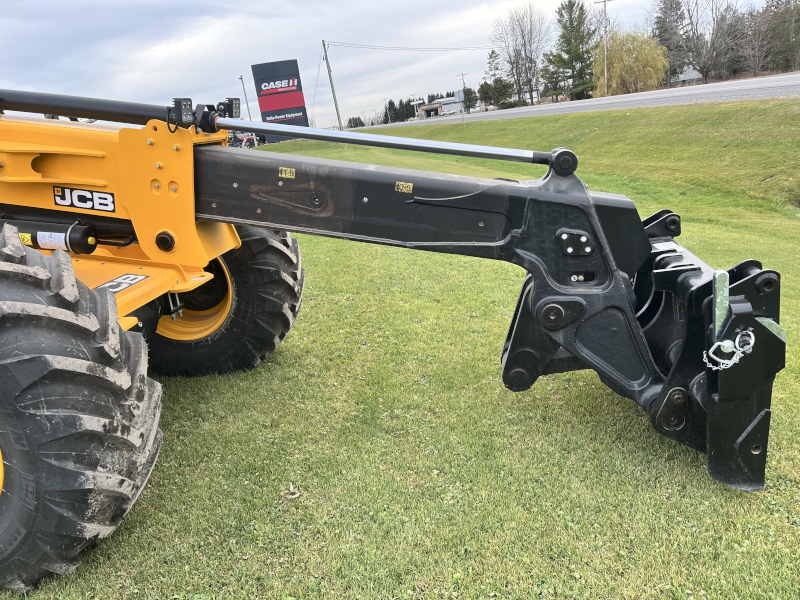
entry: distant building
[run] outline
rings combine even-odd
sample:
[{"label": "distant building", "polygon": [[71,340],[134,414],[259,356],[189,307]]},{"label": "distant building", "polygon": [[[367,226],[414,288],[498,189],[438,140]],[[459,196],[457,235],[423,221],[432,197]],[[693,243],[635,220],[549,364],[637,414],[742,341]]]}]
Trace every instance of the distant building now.
[{"label": "distant building", "polygon": [[685,66],[683,71],[672,79],[671,82],[673,84],[686,84],[698,82],[703,80],[702,75],[697,71],[689,66]]},{"label": "distant building", "polygon": [[439,116],[442,114],[442,105],[440,101],[435,102],[426,104],[422,104],[418,106],[418,115],[420,119],[422,119]]},{"label": "distant building", "polygon": [[458,114],[463,111],[462,105],[460,101],[454,97],[445,98],[439,99],[432,103],[419,105],[418,110],[418,115],[420,119],[446,115]]}]

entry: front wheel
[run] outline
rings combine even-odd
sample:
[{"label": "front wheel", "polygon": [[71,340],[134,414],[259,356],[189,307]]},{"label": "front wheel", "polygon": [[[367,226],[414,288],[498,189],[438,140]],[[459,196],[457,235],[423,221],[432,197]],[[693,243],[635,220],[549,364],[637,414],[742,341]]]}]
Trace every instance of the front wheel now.
[{"label": "front wheel", "polygon": [[[304,278],[297,241],[286,233],[248,226],[237,226],[242,245],[212,261],[206,269],[214,274],[214,278],[196,290],[181,295],[170,308],[169,297],[143,309],[140,320],[151,323],[150,327],[145,326],[144,333],[149,345],[151,368],[160,374],[192,376],[229,372],[256,366],[280,344],[293,325],[301,304]],[[176,301],[183,305],[181,313],[169,314],[176,306]]]},{"label": "front wheel", "polygon": [[157,426],[161,410],[161,386],[147,377],[147,349],[141,335],[120,330],[115,299],[107,289],[92,291],[75,279],[69,255],[57,249],[50,257],[22,245],[16,229],[7,224],[0,231],[0,483],[0,586],[19,592],[28,591],[39,578],[53,573],[65,575],[76,568],[82,551],[111,534],[139,496],[155,464],[163,436]]}]

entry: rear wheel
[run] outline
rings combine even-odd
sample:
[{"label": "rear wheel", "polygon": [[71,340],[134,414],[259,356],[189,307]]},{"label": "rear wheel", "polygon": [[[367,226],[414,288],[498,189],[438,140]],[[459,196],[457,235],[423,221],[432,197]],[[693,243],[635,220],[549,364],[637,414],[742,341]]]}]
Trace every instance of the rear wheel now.
[{"label": "rear wheel", "polygon": [[157,426],[161,409],[161,386],[147,377],[147,350],[141,335],[120,330],[114,297],[106,290],[94,292],[75,279],[69,255],[57,249],[50,257],[21,245],[16,229],[6,224],[0,231],[0,437],[3,469],[0,497],[0,585],[19,592],[27,591],[40,578],[51,573],[66,574],[77,568],[81,551],[111,534],[139,496],[153,468],[163,437]]},{"label": "rear wheel", "polygon": [[183,311],[172,319],[168,299],[150,305],[137,314],[145,325],[143,329],[150,348],[150,367],[161,374],[192,376],[228,372],[256,366],[280,344],[293,325],[301,304],[304,278],[297,241],[286,233],[256,227],[238,226],[242,246],[213,260],[206,270],[214,273],[214,278],[196,290],[179,296]]}]

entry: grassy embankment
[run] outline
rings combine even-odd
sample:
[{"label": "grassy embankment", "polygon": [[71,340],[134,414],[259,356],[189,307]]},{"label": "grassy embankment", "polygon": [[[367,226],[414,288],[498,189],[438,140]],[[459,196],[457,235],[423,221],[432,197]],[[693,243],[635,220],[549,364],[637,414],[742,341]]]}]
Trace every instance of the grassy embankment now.
[{"label": "grassy embankment", "polygon": [[[164,379],[164,448],[148,488],[120,530],[93,553],[72,577],[48,579],[34,598],[390,598],[800,598],[800,387],[796,344],[800,306],[800,131],[798,102],[774,101],[589,113],[503,121],[393,129],[385,133],[545,150],[566,145],[580,156],[579,174],[591,188],[629,194],[644,215],[666,206],[683,215],[682,243],[712,264],[725,268],[752,256],[783,273],[783,323],[791,341],[786,369],[776,381],[766,492],[747,496],[716,484],[706,475],[704,456],[659,436],[639,408],[606,389],[591,371],[544,377],[529,392],[514,395],[503,388],[498,359],[523,273],[510,265],[301,236],[308,285],[300,320],[282,347],[262,366],[251,372],[192,380]],[[532,166],[295,141],[271,150],[490,177],[536,177],[543,171]],[[302,492],[296,501],[280,498],[291,483]]]}]

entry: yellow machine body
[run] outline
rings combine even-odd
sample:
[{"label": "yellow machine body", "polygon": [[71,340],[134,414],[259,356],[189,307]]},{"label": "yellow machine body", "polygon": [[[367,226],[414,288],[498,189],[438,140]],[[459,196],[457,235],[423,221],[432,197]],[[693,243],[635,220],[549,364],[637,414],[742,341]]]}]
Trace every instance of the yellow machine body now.
[{"label": "yellow machine body", "polygon": [[[133,225],[138,243],[121,248],[106,245],[100,246],[91,254],[72,256],[76,277],[91,288],[106,286],[115,294],[121,324],[126,330],[138,322],[129,313],[167,292],[181,293],[194,289],[214,277],[203,269],[212,260],[241,244],[233,225],[196,220],[195,211],[193,146],[197,144],[227,144],[227,133],[196,133],[193,128],[179,128],[173,134],[163,121],[151,121],[144,127],[124,127],[13,116],[0,114],[0,204],[71,213],[78,219],[91,216],[108,217],[129,221]],[[113,195],[113,212],[95,209],[91,201],[78,202],[91,208],[57,204],[62,188],[71,188]],[[163,251],[156,244],[156,236],[167,231],[175,241],[173,250]]]}]

